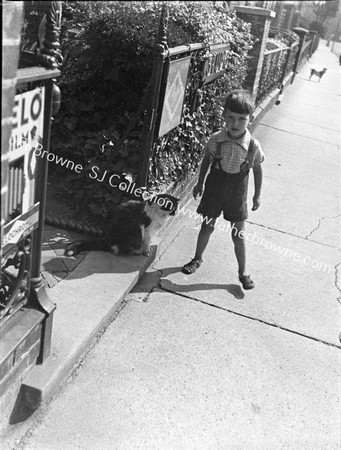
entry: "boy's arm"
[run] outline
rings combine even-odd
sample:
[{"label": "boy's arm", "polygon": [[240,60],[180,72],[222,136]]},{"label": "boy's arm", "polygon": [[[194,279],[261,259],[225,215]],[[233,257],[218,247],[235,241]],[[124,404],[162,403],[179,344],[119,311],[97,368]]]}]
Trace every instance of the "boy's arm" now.
[{"label": "boy's arm", "polygon": [[253,211],[258,209],[260,205],[260,198],[262,183],[263,173],[261,164],[257,164],[259,165],[254,166],[253,170],[254,178],[255,193],[253,199],[253,205],[252,209]]},{"label": "boy's arm", "polygon": [[205,155],[201,164],[198,180],[197,185],[203,186],[204,181],[208,170],[210,165],[210,158],[206,155]]},{"label": "boy's arm", "polygon": [[210,166],[210,158],[206,155],[205,155],[202,161],[199,173],[198,181],[196,185],[193,190],[193,194],[195,198],[199,195],[199,196],[202,194],[203,186],[205,179],[207,173]]}]

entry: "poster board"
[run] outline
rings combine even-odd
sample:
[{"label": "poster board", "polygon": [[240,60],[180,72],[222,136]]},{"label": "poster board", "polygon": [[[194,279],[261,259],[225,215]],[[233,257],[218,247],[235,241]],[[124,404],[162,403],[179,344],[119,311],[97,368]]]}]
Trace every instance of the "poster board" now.
[{"label": "poster board", "polygon": [[40,87],[15,96],[14,100],[13,117],[13,126],[9,142],[8,165],[8,176],[9,184],[8,188],[7,209],[8,216],[12,215],[14,211],[20,210],[21,215],[25,213],[34,205],[35,187],[35,183],[37,167],[37,162],[36,157],[33,152],[37,145],[42,143],[44,120],[45,88]]},{"label": "poster board", "polygon": [[181,120],[185,94],[187,78],[191,59],[191,56],[190,56],[169,62],[166,87],[160,123],[158,137],[162,136],[176,127],[180,124]]}]

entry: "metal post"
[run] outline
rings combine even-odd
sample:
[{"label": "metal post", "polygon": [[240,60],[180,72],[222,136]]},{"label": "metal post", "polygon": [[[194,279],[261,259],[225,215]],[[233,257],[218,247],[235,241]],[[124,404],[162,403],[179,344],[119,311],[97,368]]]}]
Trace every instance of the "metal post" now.
[{"label": "metal post", "polygon": [[278,105],[281,103],[283,96],[284,85],[284,81],[286,77],[286,70],[290,59],[290,55],[292,50],[292,41],[289,46],[288,52],[286,58],[285,63],[283,67],[283,71],[280,83],[280,90],[278,98],[276,102],[276,105]]},{"label": "metal post", "polygon": [[298,51],[296,56],[296,60],[293,69],[293,75],[291,80],[291,84],[292,84],[295,78],[298,68],[301,57],[303,46],[305,41],[305,37],[308,32],[306,29],[298,27],[299,28],[293,28],[293,31],[297,34],[298,34],[300,40],[299,42],[299,46]]},{"label": "metal post", "polygon": [[251,61],[246,80],[246,86],[250,91],[255,102],[257,96],[264,58],[264,54],[269,33],[271,20],[276,16],[276,12],[261,8],[244,6],[236,6],[235,9],[238,17],[247,22],[251,23],[251,33],[258,38],[250,53]]},{"label": "metal post", "polygon": [[[33,233],[30,300],[37,307],[45,312],[46,316],[43,323],[40,353],[37,362],[42,363],[50,355],[53,318],[53,314],[56,306],[48,296],[45,288],[41,274],[41,252],[43,241],[48,172],[48,159],[39,157],[38,164],[37,186],[35,194],[35,201],[40,203],[38,228]],[[45,34],[39,36],[40,45],[42,45],[41,54],[37,55],[37,63],[50,68],[57,68],[62,61],[61,54],[59,48],[59,38],[61,23],[62,2],[58,1],[46,2],[47,11],[46,16]],[[42,144],[44,149],[48,154],[50,146],[51,120],[52,116],[54,98],[53,94],[54,90],[53,78],[45,82],[45,98],[43,140]]]},{"label": "metal post", "polygon": [[[37,187],[36,192],[35,202],[40,202],[38,227],[33,233],[32,257],[31,276],[31,281],[30,300],[47,314],[42,332],[43,339],[38,363],[41,363],[50,355],[50,350],[52,327],[53,313],[56,307],[47,295],[41,274],[41,252],[43,241],[43,236],[45,213],[47,185],[48,169],[48,162],[46,158],[39,158],[38,163]],[[44,114],[45,114],[43,137],[43,148],[49,153],[50,140],[51,118],[53,98],[53,80],[49,79],[46,83],[46,93]]]},{"label": "metal post", "polygon": [[[41,250],[43,242],[43,234],[45,213],[48,170],[48,163],[47,158],[37,158],[37,164],[38,164],[36,189],[35,202],[40,202],[39,217],[38,227],[33,234],[32,259],[33,257],[32,266],[31,278],[32,282],[32,287],[39,288],[42,283],[42,278],[40,273],[41,263]],[[45,117],[44,121],[43,140],[42,144],[44,149],[49,153],[52,104],[53,81],[51,79],[46,82],[45,89],[45,106],[44,113]]]},{"label": "metal post", "polygon": [[309,48],[309,51],[308,58],[309,60],[314,52],[316,39],[317,39],[317,31],[311,31],[308,33],[312,35],[311,44]]},{"label": "metal post", "polygon": [[339,25],[340,27],[341,16],[338,21],[338,24],[335,32],[334,37],[333,43],[331,48],[331,52],[333,52],[334,46],[338,35]]},{"label": "metal post", "polygon": [[141,186],[147,186],[151,152],[154,141],[154,135],[157,111],[161,86],[161,82],[163,73],[165,56],[165,51],[167,48],[167,40],[168,10],[168,6],[167,2],[164,2],[162,8],[158,33],[155,46],[155,54],[153,62],[151,79],[148,94],[146,113],[144,124],[144,129],[142,139],[142,151],[140,163],[138,184]]}]

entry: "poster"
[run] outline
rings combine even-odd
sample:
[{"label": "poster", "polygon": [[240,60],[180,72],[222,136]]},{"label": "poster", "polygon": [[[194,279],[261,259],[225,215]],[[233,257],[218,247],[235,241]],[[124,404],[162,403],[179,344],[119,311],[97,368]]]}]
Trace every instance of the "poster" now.
[{"label": "poster", "polygon": [[33,154],[35,148],[42,142],[44,119],[45,87],[37,88],[15,96],[14,100],[13,117],[12,122],[13,126],[9,143],[9,151],[8,155],[9,169],[9,189],[7,203],[7,212],[8,216],[15,214],[27,212],[34,203],[35,187],[36,167],[37,163],[36,158]]},{"label": "poster", "polygon": [[162,136],[180,124],[184,100],[187,79],[191,58],[190,56],[173,61],[170,61],[169,65],[166,88],[158,136]]}]

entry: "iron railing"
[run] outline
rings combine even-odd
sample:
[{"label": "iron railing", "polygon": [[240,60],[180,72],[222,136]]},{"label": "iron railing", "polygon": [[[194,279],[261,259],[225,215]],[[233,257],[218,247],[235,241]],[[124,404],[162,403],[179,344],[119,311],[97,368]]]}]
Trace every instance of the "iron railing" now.
[{"label": "iron railing", "polygon": [[52,324],[55,307],[47,295],[41,273],[41,257],[44,224],[48,161],[44,158],[39,158],[35,153],[38,146],[48,153],[50,142],[50,132],[52,115],[58,111],[58,90],[53,81],[61,75],[58,66],[62,59],[59,48],[59,37],[61,22],[61,2],[55,1],[36,2],[41,10],[40,17],[41,21],[38,36],[40,47],[39,52],[20,51],[19,68],[16,72],[16,96],[10,100],[13,105],[13,117],[11,122],[10,139],[2,147],[2,187],[1,198],[4,206],[1,218],[1,238],[0,329],[8,331],[2,336],[5,340],[11,333],[11,324],[15,323],[17,312],[25,307],[26,311],[35,309],[43,313],[44,319],[41,336],[41,343],[38,362],[42,362],[48,357],[50,350]]},{"label": "iron railing", "polygon": [[[226,84],[220,83],[223,77],[228,77],[228,70],[230,62],[230,44],[226,42],[208,45],[203,43],[192,44],[168,49],[163,54],[162,79],[158,101],[153,112],[155,116],[155,131],[148,155],[145,155],[145,175],[141,176],[145,184],[154,187],[156,183],[160,183],[171,180],[178,181],[182,178],[191,174],[197,167],[197,163],[201,158],[201,151],[207,136],[194,130],[202,128],[200,117],[204,114],[203,118],[209,125],[210,130],[214,131],[223,125],[222,115],[216,113],[226,93]],[[176,127],[168,126],[166,117],[166,127],[163,120],[164,115],[172,106],[166,104],[169,99],[167,88],[167,75],[170,66],[177,61],[185,61],[189,61],[188,75],[183,88],[183,106],[181,115],[182,119]],[[214,105],[208,104],[205,97],[213,88],[216,101]]]},{"label": "iron railing", "polygon": [[297,73],[298,71],[299,73],[303,66],[311,56],[312,39],[310,39],[306,41],[303,46],[302,49],[299,62],[297,68]]},{"label": "iron railing", "polygon": [[286,76],[288,76],[293,70],[298,49],[298,43],[295,43],[290,46],[280,48],[271,50],[266,50],[264,53],[264,57],[260,79],[255,103],[257,105],[262,102],[263,99],[275,89],[281,87]]}]

